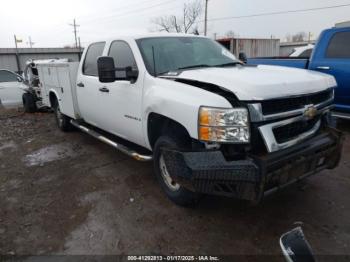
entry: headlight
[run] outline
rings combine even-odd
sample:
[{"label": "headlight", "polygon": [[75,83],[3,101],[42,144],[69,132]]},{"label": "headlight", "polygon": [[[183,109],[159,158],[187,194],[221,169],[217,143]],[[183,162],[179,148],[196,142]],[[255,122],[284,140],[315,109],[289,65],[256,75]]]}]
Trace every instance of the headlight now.
[{"label": "headlight", "polygon": [[250,139],[250,135],[248,114],[248,110],[244,108],[236,108],[232,109],[216,108],[201,107],[199,111],[199,140],[204,141],[218,142],[233,143],[249,143]]}]

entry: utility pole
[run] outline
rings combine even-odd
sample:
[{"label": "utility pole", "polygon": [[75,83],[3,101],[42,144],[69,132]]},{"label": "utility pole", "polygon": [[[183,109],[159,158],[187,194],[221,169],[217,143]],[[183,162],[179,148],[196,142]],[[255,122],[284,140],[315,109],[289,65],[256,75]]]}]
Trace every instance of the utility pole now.
[{"label": "utility pole", "polygon": [[17,39],[16,35],[14,35],[15,47],[15,52],[17,67],[17,73],[19,73],[20,75],[21,71],[19,56],[18,47],[17,43],[21,43],[22,41],[23,40]]},{"label": "utility pole", "polygon": [[35,43],[33,41],[32,43],[31,35],[30,37],[29,35],[27,45],[28,43],[31,49]]},{"label": "utility pole", "polygon": [[204,27],[204,34],[206,37],[207,33],[207,29],[208,15],[208,1],[210,0],[205,0],[205,13],[204,24],[205,22]]},{"label": "utility pole", "polygon": [[76,20],[74,18],[73,23],[74,24],[70,24],[68,25],[73,26],[74,30],[73,33],[74,31],[75,41],[75,47],[78,48],[78,44],[77,31],[77,27],[81,26],[76,24]]},{"label": "utility pole", "polygon": [[309,33],[308,39],[309,45],[311,43],[311,39],[313,34],[310,32]]}]

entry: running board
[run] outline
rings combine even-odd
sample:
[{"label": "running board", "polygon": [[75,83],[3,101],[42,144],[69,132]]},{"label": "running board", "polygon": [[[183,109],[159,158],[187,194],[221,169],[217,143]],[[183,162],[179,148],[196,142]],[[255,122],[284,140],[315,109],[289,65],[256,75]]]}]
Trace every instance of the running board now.
[{"label": "running board", "polygon": [[333,111],[332,114],[332,116],[338,118],[342,119],[346,119],[350,120],[350,114],[342,113]]},{"label": "running board", "polygon": [[133,150],[123,145],[117,143],[100,134],[93,130],[88,128],[88,127],[82,125],[73,120],[70,120],[71,124],[82,131],[109,145],[135,159],[139,161],[150,161],[153,159],[152,155],[144,155],[140,154]]}]

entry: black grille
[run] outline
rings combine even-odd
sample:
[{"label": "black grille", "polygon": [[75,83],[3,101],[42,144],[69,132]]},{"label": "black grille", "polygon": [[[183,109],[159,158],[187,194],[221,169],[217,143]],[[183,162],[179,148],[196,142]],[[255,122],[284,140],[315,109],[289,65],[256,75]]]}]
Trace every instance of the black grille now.
[{"label": "black grille", "polygon": [[328,100],[331,99],[333,92],[332,90],[328,90],[323,92],[311,95],[304,96],[285,99],[279,99],[264,101],[260,104],[262,104],[262,111],[264,115],[269,115],[283,112],[295,110],[303,108],[306,105],[315,104],[313,105],[319,104]]},{"label": "black grille", "polygon": [[283,143],[288,141],[312,129],[320,119],[321,118],[314,118],[316,119],[305,121],[300,121],[296,122],[277,128],[273,130],[276,140],[279,143]]}]

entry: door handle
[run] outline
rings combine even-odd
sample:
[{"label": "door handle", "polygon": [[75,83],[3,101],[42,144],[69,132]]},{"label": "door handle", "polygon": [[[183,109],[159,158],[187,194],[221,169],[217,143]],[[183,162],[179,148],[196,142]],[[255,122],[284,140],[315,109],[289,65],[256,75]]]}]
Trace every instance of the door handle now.
[{"label": "door handle", "polygon": [[103,88],[99,88],[100,93],[101,92],[104,92],[109,93],[109,89],[105,87],[101,87]]},{"label": "door handle", "polygon": [[81,82],[76,85],[79,87],[85,87],[84,83]]},{"label": "door handle", "polygon": [[324,70],[330,70],[330,67],[328,66],[318,66],[317,69]]}]

